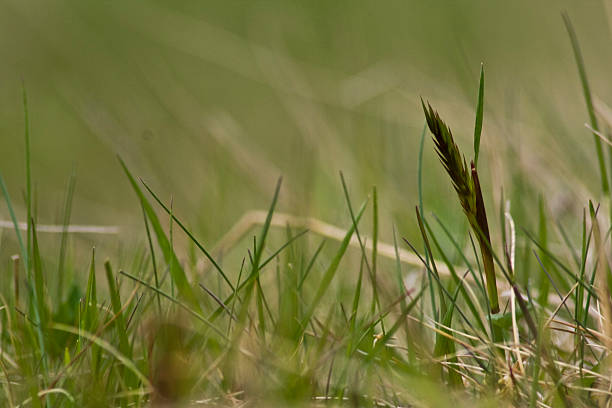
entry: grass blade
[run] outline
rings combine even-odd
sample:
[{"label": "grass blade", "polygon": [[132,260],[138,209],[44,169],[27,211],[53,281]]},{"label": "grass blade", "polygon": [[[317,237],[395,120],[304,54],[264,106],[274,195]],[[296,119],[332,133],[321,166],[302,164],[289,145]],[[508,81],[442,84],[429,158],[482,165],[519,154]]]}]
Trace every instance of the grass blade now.
[{"label": "grass blade", "polygon": [[68,226],[70,222],[70,218],[72,209],[72,203],[74,195],[76,180],[76,175],[73,167],[68,183],[64,206],[64,211],[62,223],[63,228],[61,236],[58,267],[57,298],[60,302],[63,298],[63,293],[65,270],[65,260],[67,248],[68,234]]},{"label": "grass blade", "polygon": [[119,290],[117,284],[116,279],[113,273],[111,264],[109,260],[106,260],[104,264],[105,270],[111,301],[113,312],[117,317],[116,323],[117,331],[119,338],[119,350],[130,359],[132,354],[128,336],[125,317],[123,313]]},{"label": "grass blade", "polygon": [[177,288],[180,295],[188,302],[190,306],[199,311],[201,310],[196,296],[186,277],[185,273],[174,252],[158,218],[150,204],[142,192],[133,176],[122,159],[118,157],[121,165],[128,178],[133,189],[137,195],[150,223],[171,273],[171,277]]},{"label": "grass blade", "polygon": [[183,224],[175,215],[174,217],[173,211],[169,208],[163,202],[144,181],[140,179],[141,182],[154,199],[183,231],[191,240],[202,252],[220,274],[224,280],[229,286],[232,291],[234,291],[234,288],[231,282],[213,257],[195,237]]},{"label": "grass blade", "polygon": [[[595,132],[599,132],[599,128],[593,104],[592,97],[584,63],[577,36],[574,29],[568,14],[564,11],[562,17],[570,39],[579,74],[588,113],[592,128]],[[600,173],[602,190],[605,196],[609,194],[609,185],[605,161],[600,138],[594,132],[593,136]]]},{"label": "grass blade", "polygon": [[481,64],[480,78],[479,83],[478,99],[477,103],[475,124],[474,133],[474,163],[477,169],[480,146],[480,142],[482,130],[483,120],[484,96],[484,66],[485,65]]},{"label": "grass blade", "polygon": [[301,328],[305,328],[308,322],[312,316],[319,303],[328,289],[331,282],[336,273],[341,260],[348,247],[353,234],[356,228],[356,225],[359,221],[365,210],[367,204],[366,200],[362,205],[356,215],[355,220],[347,232],[342,242],[340,247],[324,274],[315,295],[302,320]]},{"label": "grass blade", "polygon": [[28,262],[29,260],[28,253],[24,244],[23,240],[19,226],[12,204],[9,193],[3,178],[0,173],[0,188],[4,197],[14,229],[17,239],[26,272],[28,271]]}]

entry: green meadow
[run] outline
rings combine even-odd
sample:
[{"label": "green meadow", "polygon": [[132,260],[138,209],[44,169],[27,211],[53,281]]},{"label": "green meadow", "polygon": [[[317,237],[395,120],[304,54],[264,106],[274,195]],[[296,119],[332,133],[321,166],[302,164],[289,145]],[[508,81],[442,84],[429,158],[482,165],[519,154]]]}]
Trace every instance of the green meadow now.
[{"label": "green meadow", "polygon": [[402,407],[517,406],[543,407],[606,406],[612,403],[612,273],[610,236],[612,215],[612,6],[598,1],[485,2],[421,1],[195,1],[55,2],[3,0],[0,4],[0,327],[0,405],[9,407],[358,406]]}]

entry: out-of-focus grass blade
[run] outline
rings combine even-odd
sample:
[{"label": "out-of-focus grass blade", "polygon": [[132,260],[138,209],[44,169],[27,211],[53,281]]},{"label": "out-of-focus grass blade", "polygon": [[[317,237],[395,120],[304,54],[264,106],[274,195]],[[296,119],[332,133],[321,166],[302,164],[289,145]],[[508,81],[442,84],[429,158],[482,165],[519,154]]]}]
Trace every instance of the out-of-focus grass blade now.
[{"label": "out-of-focus grass blade", "polygon": [[578,255],[577,256],[578,251],[574,247],[565,229],[562,225],[561,222],[557,221],[556,224],[559,232],[574,262],[579,269],[580,265],[580,259]]},{"label": "out-of-focus grass blade", "polygon": [[145,182],[141,178],[141,182],[154,199],[183,231],[191,240],[202,252],[213,265],[215,268],[221,275],[224,280],[229,286],[232,291],[235,289],[223,270],[212,256],[204,247],[173,213],[171,209],[166,206],[163,202]]},{"label": "out-of-focus grass blade", "polygon": [[[371,308],[372,315],[376,312],[376,308],[381,309],[378,294],[378,283],[374,274],[376,272],[370,267],[365,248],[365,244],[360,235],[350,198],[347,185],[342,172],[340,172],[341,183],[342,185],[345,197],[351,218],[355,226],[355,234],[359,243],[362,254],[362,258],[371,281],[373,290],[373,296]],[[374,211],[377,212],[376,194],[374,191]],[[381,327],[384,333],[384,324],[381,320]],[[377,231],[377,221],[375,218],[375,228]]]},{"label": "out-of-focus grass blade", "polygon": [[63,289],[65,281],[65,261],[68,238],[67,227],[69,226],[76,181],[76,175],[73,167],[68,183],[66,194],[62,224],[63,228],[61,236],[61,239],[59,255],[57,281],[57,298],[60,303],[63,298]]},{"label": "out-of-focus grass blade", "polygon": [[430,227],[428,222],[424,220],[425,225],[434,245],[435,246],[443,261],[447,266],[453,278],[465,301],[473,315],[479,327],[482,331],[486,333],[486,330],[481,316],[471,298],[462,283],[461,279],[456,272],[454,266],[446,254],[442,249],[438,241]]},{"label": "out-of-focus grass blade", "polygon": [[[423,154],[425,138],[427,133],[428,125],[426,120],[423,129],[420,141],[419,153],[417,165],[417,174],[419,206],[419,212],[424,215],[423,190],[422,176],[423,162]],[[431,304],[432,312],[434,316],[438,314],[437,307],[434,294],[433,293],[434,287],[432,279],[430,274],[427,274],[427,278],[429,286],[430,294],[430,300]],[[425,252],[426,265],[429,265],[429,254]]]},{"label": "out-of-focus grass blade", "polygon": [[[258,282],[258,279],[261,271],[260,264],[272,219],[277,203],[283,178],[279,178],[275,190],[274,196],[271,204],[259,238],[256,243],[252,260],[252,265],[250,274],[241,286],[246,288],[247,294],[246,294],[238,320],[241,321],[246,316],[253,291],[253,285]],[[236,291],[240,291],[240,286]]]},{"label": "out-of-focus grass blade", "polygon": [[[26,163],[26,197],[27,219],[26,254],[24,261],[28,282],[31,286],[32,282],[31,260],[30,257],[32,253],[32,237],[34,224],[32,216],[31,167],[30,132],[29,125],[29,113],[25,83],[22,81],[22,91],[24,114],[25,161]],[[37,288],[31,289],[32,297],[30,301],[32,302],[31,306],[33,310],[36,324],[36,331],[40,347],[45,380],[47,375],[47,360],[44,337],[41,324],[41,303],[44,299],[38,299]],[[34,281],[34,286],[41,282]],[[42,272],[40,277],[42,278]]]},{"label": "out-of-focus grass blade", "polygon": [[[155,286],[158,290],[160,288],[160,284],[158,274],[157,263],[155,254],[155,250],[153,244],[150,231],[149,225],[144,207],[141,206],[143,213],[143,217],[147,238],[149,249],[151,255],[151,259],[153,270],[154,277],[155,281]],[[156,296],[157,300],[158,310],[161,316],[161,302],[159,293],[156,292]]]},{"label": "out-of-focus grass blade", "polygon": [[[31,225],[30,221],[32,218],[32,203],[31,180],[31,157],[30,142],[29,119],[29,112],[27,100],[27,94],[25,85],[22,81],[22,90],[24,113],[24,125],[25,131],[24,135],[25,141],[26,178],[26,196],[27,222],[28,226],[26,239],[27,243],[27,251],[28,257],[31,253]],[[30,279],[30,265],[29,258],[26,258],[26,271],[28,275],[28,279]]]},{"label": "out-of-focus grass blade", "polygon": [[[260,237],[254,250],[251,265],[251,270],[247,278],[234,289],[233,288],[233,293],[228,296],[223,303],[227,305],[238,296],[239,292],[247,288],[247,294],[243,302],[243,306],[238,320],[242,317],[248,308],[244,306],[249,304],[252,293],[253,285],[258,277],[261,270],[261,258],[272,219],[273,214],[276,206],[282,182],[282,178],[279,178],[276,187],[274,196],[260,235]],[[212,322],[223,312],[223,307],[218,307],[210,318]]]},{"label": "out-of-focus grass blade", "polygon": [[291,238],[287,241],[277,250],[264,261],[261,264],[260,268],[263,268],[274,259],[286,248],[298,239],[303,236],[309,231],[307,230],[303,230],[294,236],[290,237]]},{"label": "out-of-focus grass blade", "polygon": [[[369,358],[372,359],[377,356],[377,355],[397,331],[401,326],[406,324],[406,317],[410,312],[414,308],[425,291],[424,285],[419,291],[412,299],[410,303],[405,306],[402,306],[402,310],[401,314],[397,320],[379,341],[378,340],[374,349]],[[404,295],[401,297],[404,298]]]},{"label": "out-of-focus grass blade", "polygon": [[[455,343],[449,338],[445,336],[440,336],[435,345],[434,355],[445,355],[449,356],[449,361],[458,367],[458,360],[455,354]],[[463,287],[461,281],[459,281],[458,286],[450,301],[448,309],[442,319],[442,330],[452,336],[452,333],[446,329],[451,327],[453,315],[455,309],[457,298],[461,288]],[[461,376],[456,370],[449,366],[448,372],[451,385],[456,386],[462,384]]]},{"label": "out-of-focus grass blade", "polygon": [[[562,16],[564,23],[569,35],[577,66],[589,117],[592,127],[595,132],[599,131],[597,120],[591,94],[584,63],[577,36],[574,29],[568,14],[565,11]],[[609,184],[606,170],[606,166],[600,138],[594,133],[593,135],[599,167],[601,180],[602,190],[605,195],[609,195]]]},{"label": "out-of-focus grass blade", "polygon": [[377,190],[375,185],[372,190],[373,210],[373,221],[372,244],[372,275],[374,284],[373,285],[373,292],[372,313],[375,313],[376,307],[378,303],[377,259],[379,222],[378,211],[378,203]]},{"label": "out-of-focus grass blade", "polygon": [[[169,265],[172,279],[176,285],[179,293],[189,304],[200,313],[201,309],[193,290],[188,281],[184,271],[175,254],[156,214],[122,159],[118,157],[121,165],[139,199],[154,232],[167,264]],[[182,225],[176,220],[178,225]]]},{"label": "out-of-focus grass blade", "polygon": [[[447,292],[440,280],[433,254],[429,242],[428,236],[426,232],[425,225],[418,207],[417,206],[416,212],[419,228],[424,242],[425,250],[431,260],[431,269],[427,266],[428,272],[432,274],[438,285],[440,302],[440,313],[436,320],[443,326],[442,330],[450,335],[451,333],[447,331],[446,327],[451,327],[454,308],[461,283],[459,279],[459,285],[454,296],[448,298],[451,304],[447,306],[444,292]],[[448,338],[440,333],[436,333],[436,339],[434,349],[434,356],[453,355],[455,346]],[[449,377],[452,384],[459,384],[461,380],[457,372],[449,368]]]},{"label": "out-of-focus grass blade", "polygon": [[93,330],[97,320],[97,313],[98,309],[97,304],[97,283],[96,279],[95,256],[95,248],[92,248],[92,253],[89,271],[85,301],[85,305],[83,319],[84,324],[82,326],[87,330]]},{"label": "out-of-focus grass blade", "polygon": [[365,210],[367,204],[366,200],[362,205],[356,215],[355,220],[345,235],[340,247],[324,274],[322,278],[314,298],[306,312],[302,320],[301,328],[305,328],[308,322],[314,313],[315,310],[329,286],[336,272],[341,260],[347,249],[357,224],[361,218]]},{"label": "out-of-focus grass blade", "polygon": [[51,329],[65,332],[81,336],[94,343],[95,345],[104,350],[114,357],[137,376],[144,385],[152,389],[152,385],[150,381],[137,367],[132,361],[109,343],[98,336],[64,324],[55,323],[50,326]]},{"label": "out-of-focus grass blade", "polygon": [[[400,307],[402,311],[406,309],[406,303],[405,296],[407,293],[402,274],[402,267],[397,239],[396,229],[394,225],[393,230],[393,242],[395,254],[395,264],[396,276],[401,298],[400,299]],[[404,327],[404,334],[407,341],[412,342],[411,337],[409,331],[409,326],[405,324]],[[409,344],[408,351],[410,361],[414,361],[415,355],[414,351]],[[420,290],[424,290],[424,286],[423,288]]]},{"label": "out-of-focus grass blade", "polygon": [[43,374],[46,380],[47,374],[47,368],[46,341],[42,330],[46,327],[48,313],[45,306],[44,287],[44,279],[42,269],[42,265],[35,226],[33,219],[29,224],[32,232],[33,242],[33,283],[31,278],[29,284],[35,284],[31,291],[32,295],[31,304],[35,320],[36,331],[39,343],[41,358],[44,370]]},{"label": "out-of-focus grass blade", "polygon": [[[416,212],[419,229],[424,242],[425,252],[428,258],[432,260],[431,264],[431,268],[429,268],[429,263],[426,261],[425,267],[432,272],[437,283],[439,294],[440,305],[440,309],[439,313],[434,309],[435,317],[436,321],[446,314],[446,305],[443,293],[443,290],[435,262],[433,262],[433,255],[425,229],[420,211],[418,207],[416,207]],[[431,288],[431,296],[433,296],[433,288]]]},{"label": "out-of-focus grass blade", "polygon": [[[539,228],[538,234],[541,245],[546,249],[548,249],[548,239],[547,222],[544,202],[542,197],[540,197],[539,204]],[[546,308],[548,303],[548,296],[550,289],[550,282],[545,273],[540,273],[539,286],[538,302],[542,308]],[[545,270],[553,270],[549,258],[542,256],[542,260]]]},{"label": "out-of-focus grass blade", "polygon": [[[563,272],[574,282],[578,281],[581,287],[595,297],[596,295],[593,289],[589,284],[589,283],[573,272],[557,257],[549,251],[542,247],[540,244],[527,230],[523,229],[526,237],[540,249],[542,253],[549,257],[552,262],[559,267],[559,270]],[[587,244],[590,240],[591,233],[589,233],[587,237],[586,231],[583,231],[583,253],[582,262],[585,262],[585,253],[588,246]],[[573,285],[568,284],[564,279],[562,282],[564,286],[562,290],[566,290]]]},{"label": "out-of-focus grass blade", "polygon": [[116,325],[119,338],[119,350],[128,357],[131,357],[132,353],[128,337],[125,317],[122,311],[122,306],[119,291],[115,277],[112,270],[112,267],[109,260],[106,260],[104,264],[107,281],[110,294],[112,310],[115,315],[117,315]]},{"label": "out-of-focus grass blade", "polygon": [[[98,305],[97,300],[97,286],[95,262],[95,246],[92,250],[91,262],[90,265],[84,306],[82,311],[80,327],[82,330],[95,332],[99,323]],[[91,350],[92,359],[91,360],[92,372],[99,373],[100,366],[101,350],[96,345],[92,345]]]},{"label": "out-of-focus grass blade", "polygon": [[484,66],[485,65],[481,64],[480,78],[479,83],[478,99],[477,103],[475,123],[474,134],[474,163],[477,169],[478,160],[479,156],[480,142],[482,130],[483,120],[484,96]]},{"label": "out-of-focus grass blade", "polygon": [[144,286],[158,293],[162,296],[166,298],[179,306],[203,323],[218,334],[225,340],[228,340],[227,336],[219,329],[197,311],[192,308],[188,305],[182,302],[176,298],[165,292],[153,286],[139,278],[124,271],[120,270],[119,273]]},{"label": "out-of-focus grass blade", "polygon": [[322,240],[320,244],[318,246],[310,260],[298,284],[298,291],[300,291],[305,281],[313,267],[318,257],[324,246],[326,241]]},{"label": "out-of-focus grass blade", "polygon": [[349,325],[349,329],[350,337],[348,343],[347,352],[350,352],[353,346],[352,340],[355,336],[355,332],[357,316],[361,294],[362,281],[363,275],[363,265],[364,267],[363,256],[362,258],[358,278],[353,299],[350,317]]},{"label": "out-of-focus grass blade", "polygon": [[[583,327],[587,327],[588,320],[589,316],[590,303],[593,298],[592,294],[588,291],[586,297],[586,302],[583,310],[584,310],[582,325]],[[594,288],[594,282],[597,275],[597,269],[595,268],[591,276],[590,282],[590,286]]]},{"label": "out-of-focus grass blade", "polygon": [[34,287],[33,287],[37,318],[37,322],[40,326],[45,327],[47,314],[44,300],[45,298],[45,286],[42,268],[42,262],[39,249],[37,234],[35,228],[34,222],[32,220],[31,225],[33,239],[32,244],[32,261],[33,279]]},{"label": "out-of-focus grass blade", "polygon": [[[119,351],[129,359],[132,359],[133,351],[128,336],[128,331],[126,323],[125,313],[122,309],[120,294],[116,279],[114,275],[110,261],[106,260],[104,264],[105,271],[111,300],[111,304],[113,312],[116,316],[115,330],[116,334],[119,338]],[[122,376],[128,387],[134,389],[137,385],[137,380],[132,373],[123,373]],[[122,406],[126,406],[124,401],[122,401]]]},{"label": "out-of-focus grass blade", "polygon": [[253,282],[259,274],[261,257],[262,257],[264,248],[275,208],[278,200],[282,179],[279,179],[276,187],[274,196],[259,238],[257,244],[253,258],[253,264],[252,271],[250,274],[241,286],[243,287]]},{"label": "out-of-focus grass blade", "polygon": [[0,187],[5,200],[14,229],[20,249],[22,258],[24,263],[24,268],[28,271],[28,264],[29,260],[28,253],[24,244],[17,219],[15,214],[9,194],[3,178],[0,173]]}]

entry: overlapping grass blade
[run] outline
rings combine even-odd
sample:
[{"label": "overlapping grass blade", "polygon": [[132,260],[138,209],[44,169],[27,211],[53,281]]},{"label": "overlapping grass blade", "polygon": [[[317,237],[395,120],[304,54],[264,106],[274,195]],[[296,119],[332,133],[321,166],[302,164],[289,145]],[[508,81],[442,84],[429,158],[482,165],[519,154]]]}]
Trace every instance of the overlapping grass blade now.
[{"label": "overlapping grass blade", "polygon": [[352,224],[341,243],[340,247],[336,253],[330,264],[324,273],[314,297],[304,315],[302,319],[301,327],[305,328],[315,311],[319,303],[323,297],[336,273],[339,265],[348,247],[357,224],[360,220],[365,210],[367,204],[367,200],[361,206],[356,215]]},{"label": "overlapping grass blade", "polygon": [[224,280],[228,285],[233,292],[234,288],[231,282],[223,270],[220,266],[212,256],[205,248],[195,237],[173,213],[170,208],[168,208],[153,190],[141,179],[142,183],[154,199],[164,210],[171,218],[183,231],[190,239],[202,252],[220,274]]},{"label": "overlapping grass blade", "polygon": [[[135,192],[156,236],[158,244],[162,251],[164,258],[170,269],[172,279],[176,286],[180,295],[187,301],[192,308],[199,312],[200,310],[200,305],[190,284],[187,279],[186,275],[176,256],[156,214],[148,201],[142,192],[133,176],[122,159],[119,157],[120,163],[129,180],[132,187]],[[178,225],[182,225],[176,220]]]}]

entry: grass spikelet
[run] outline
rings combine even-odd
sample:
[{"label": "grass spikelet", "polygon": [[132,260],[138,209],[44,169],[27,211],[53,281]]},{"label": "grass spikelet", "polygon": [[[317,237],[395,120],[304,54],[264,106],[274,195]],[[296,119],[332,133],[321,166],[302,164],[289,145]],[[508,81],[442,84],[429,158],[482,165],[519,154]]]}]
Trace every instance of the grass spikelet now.
[{"label": "grass spikelet", "polygon": [[421,101],[426,118],[427,124],[432,134],[438,156],[451,180],[465,214],[471,227],[477,235],[483,260],[489,304],[493,314],[499,313],[499,306],[493,258],[491,248],[488,224],[478,176],[474,163],[468,168],[465,157],[459,149],[454,140],[451,130],[432,107]]}]

